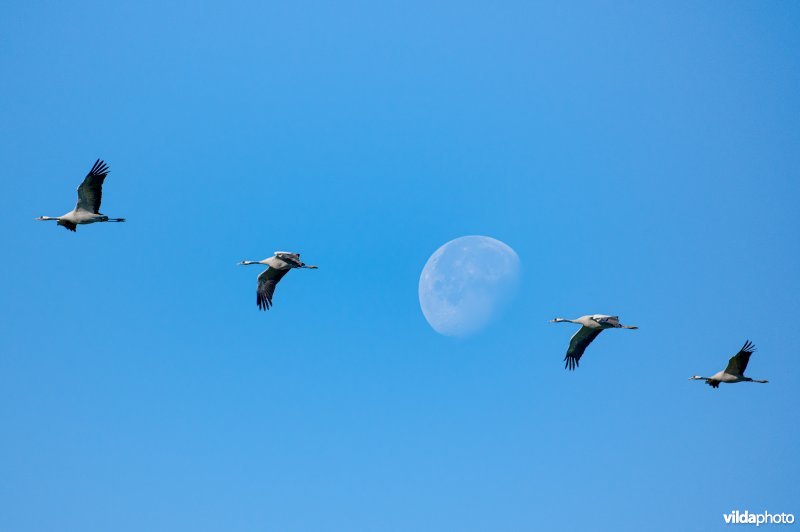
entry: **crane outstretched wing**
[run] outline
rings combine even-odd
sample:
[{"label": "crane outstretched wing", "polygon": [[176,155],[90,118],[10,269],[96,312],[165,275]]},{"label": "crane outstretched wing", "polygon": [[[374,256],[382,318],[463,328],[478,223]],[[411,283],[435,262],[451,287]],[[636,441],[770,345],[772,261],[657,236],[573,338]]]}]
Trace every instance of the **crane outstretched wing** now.
[{"label": "crane outstretched wing", "polygon": [[77,190],[78,194],[78,200],[76,208],[85,210],[95,214],[99,214],[102,196],[102,186],[106,177],[110,170],[104,161],[98,159]]},{"label": "crane outstretched wing", "polygon": [[571,338],[569,347],[565,357],[565,369],[573,370],[579,366],[579,361],[585,350],[588,346],[603,330],[582,326]]},{"label": "crane outstretched wing", "polygon": [[270,267],[258,276],[257,295],[257,304],[260,310],[268,310],[272,305],[273,295],[277,284],[281,279],[290,269],[280,270]]},{"label": "crane outstretched wing", "polygon": [[754,344],[748,340],[745,343],[738,353],[731,357],[727,366],[724,372],[733,375],[743,375],[749,361],[750,357],[755,350]]}]

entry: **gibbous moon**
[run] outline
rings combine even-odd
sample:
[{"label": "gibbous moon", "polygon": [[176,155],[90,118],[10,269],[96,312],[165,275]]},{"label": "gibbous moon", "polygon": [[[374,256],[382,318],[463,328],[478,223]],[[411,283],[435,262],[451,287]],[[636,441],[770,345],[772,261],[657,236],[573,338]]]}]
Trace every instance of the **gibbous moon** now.
[{"label": "gibbous moon", "polygon": [[465,336],[483,329],[497,314],[514,293],[519,279],[520,259],[513,249],[501,241],[485,236],[464,236],[447,242],[433,253],[423,268],[419,282],[419,301],[424,316],[433,329],[441,334],[449,336]]}]

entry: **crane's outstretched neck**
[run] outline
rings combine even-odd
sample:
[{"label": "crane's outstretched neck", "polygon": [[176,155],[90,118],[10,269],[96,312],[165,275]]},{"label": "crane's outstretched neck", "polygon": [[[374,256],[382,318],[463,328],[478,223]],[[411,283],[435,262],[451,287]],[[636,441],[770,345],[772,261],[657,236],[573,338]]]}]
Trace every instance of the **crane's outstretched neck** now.
[{"label": "crane's outstretched neck", "polygon": [[37,218],[34,220],[41,221],[56,221],[60,218],[56,217],[41,216]]},{"label": "crane's outstretched neck", "polygon": [[557,318],[550,320],[550,323],[560,323],[562,322],[579,323],[575,321],[570,319],[560,318]]},{"label": "crane's outstretched neck", "polygon": [[256,261],[250,261],[244,260],[240,262],[239,261],[238,265],[249,265],[260,264],[260,262]]},{"label": "crane's outstretched neck", "polygon": [[638,326],[636,326],[624,325],[620,324],[620,328],[630,329],[634,330],[638,329]]},{"label": "crane's outstretched neck", "polygon": [[767,383],[770,381],[766,380],[756,380],[754,379],[750,381],[752,382],[759,383]]},{"label": "crane's outstretched neck", "polygon": [[305,268],[310,269],[318,269],[318,266],[312,265],[304,265],[301,267]]},{"label": "crane's outstretched neck", "polygon": [[126,219],[124,218],[115,218],[111,219],[108,219],[107,222],[126,222]]}]

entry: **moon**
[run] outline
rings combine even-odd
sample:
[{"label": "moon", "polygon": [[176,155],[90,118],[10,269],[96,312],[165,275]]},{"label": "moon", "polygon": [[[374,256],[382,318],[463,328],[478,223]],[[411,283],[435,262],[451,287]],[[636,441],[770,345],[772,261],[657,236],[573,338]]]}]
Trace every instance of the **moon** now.
[{"label": "moon", "polygon": [[493,320],[514,294],[519,281],[520,261],[515,251],[503,242],[490,237],[473,235],[456,238],[443,245],[432,254],[423,268],[419,282],[419,300],[422,312],[432,328],[442,335],[461,337],[480,331]]}]

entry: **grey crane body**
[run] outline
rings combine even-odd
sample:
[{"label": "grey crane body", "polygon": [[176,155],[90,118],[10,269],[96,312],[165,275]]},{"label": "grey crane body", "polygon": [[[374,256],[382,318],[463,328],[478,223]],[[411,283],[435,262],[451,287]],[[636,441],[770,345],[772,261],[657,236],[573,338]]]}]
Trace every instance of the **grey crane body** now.
[{"label": "grey crane body", "polygon": [[269,267],[258,276],[257,295],[257,307],[262,310],[266,310],[271,309],[274,292],[278,282],[293,268],[317,269],[317,266],[307,265],[300,260],[300,254],[288,252],[276,251],[273,256],[260,261],[241,261],[238,265],[265,265]]},{"label": "grey crane body", "polygon": [[768,380],[757,380],[744,376],[744,372],[749,362],[750,357],[755,350],[754,344],[748,340],[739,351],[734,356],[730,358],[726,369],[718,372],[710,377],[704,377],[697,375],[690,377],[689,380],[703,380],[709,385],[714,388],[718,388],[721,383],[725,383],[729,384],[743,382],[768,383]]},{"label": "grey crane body", "polygon": [[579,361],[588,346],[603,330],[613,328],[638,329],[638,327],[621,324],[618,316],[596,314],[592,315],[587,315],[576,319],[554,318],[550,323],[559,323],[566,322],[579,324],[581,327],[571,338],[569,347],[564,359],[565,363],[565,369],[575,370],[579,365]]},{"label": "grey crane body", "polygon": [[77,190],[78,200],[75,209],[59,217],[40,216],[35,220],[44,221],[57,221],[57,225],[62,226],[71,231],[75,232],[78,225],[82,225],[100,222],[124,222],[125,218],[111,218],[99,212],[102,196],[102,187],[105,179],[109,172],[108,166],[102,160],[98,159]]}]

